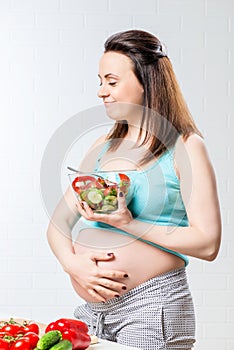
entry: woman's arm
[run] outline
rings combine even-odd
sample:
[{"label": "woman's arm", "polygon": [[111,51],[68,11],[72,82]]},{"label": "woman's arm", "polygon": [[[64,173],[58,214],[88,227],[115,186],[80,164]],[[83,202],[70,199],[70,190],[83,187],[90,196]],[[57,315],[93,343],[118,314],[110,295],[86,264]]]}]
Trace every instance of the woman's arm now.
[{"label": "woman's arm", "polygon": [[[87,253],[80,255],[75,254],[72,239],[72,232],[73,228],[81,216],[77,210],[76,205],[77,200],[76,199],[72,189],[69,187],[55,209],[47,230],[47,236],[50,247],[65,271],[70,275],[70,277],[84,289],[98,302],[113,298],[118,293],[122,292],[122,287],[126,285],[118,281],[119,279],[123,279],[127,271],[106,270],[99,268],[97,264],[98,261],[108,261],[114,259],[114,254],[110,255],[105,251],[96,252],[90,251]],[[98,140],[99,143],[104,138]]]},{"label": "woman's arm", "polygon": [[76,203],[74,195],[70,187],[69,187],[55,209],[47,230],[47,236],[48,242],[53,252],[61,264],[65,271],[67,271],[67,266],[68,262],[67,260],[67,256],[71,257],[71,254],[75,254],[74,252],[71,232],[74,226],[79,219],[81,215],[77,212],[75,204]]},{"label": "woman's arm", "polygon": [[189,227],[162,226],[145,223],[141,221],[133,219],[131,214],[127,208],[124,197],[119,197],[119,210],[115,213],[107,215],[103,215],[94,214],[85,204],[85,211],[78,205],[79,210],[87,219],[92,220],[105,222],[129,233],[136,236],[160,245],[168,249],[187,255],[210,261],[214,260],[218,253],[220,245],[221,235],[221,221],[218,197],[214,172],[207,153],[203,140],[197,135],[193,135],[188,138],[186,142],[181,141],[176,152],[176,163],[181,185],[181,193],[185,204],[189,222]]},{"label": "woman's arm", "polygon": [[61,264],[64,270],[69,274],[71,278],[90,294],[97,302],[104,301],[113,298],[122,291],[122,287],[126,285],[118,281],[126,277],[126,271],[108,270],[101,269],[97,264],[98,261],[106,261],[114,259],[114,254],[109,254],[105,251],[96,252],[90,251],[87,253],[80,255],[75,254],[72,241],[71,233],[74,226],[80,216],[78,213],[75,205],[76,201],[71,189],[69,188],[55,210],[47,231],[48,241],[53,252]]}]

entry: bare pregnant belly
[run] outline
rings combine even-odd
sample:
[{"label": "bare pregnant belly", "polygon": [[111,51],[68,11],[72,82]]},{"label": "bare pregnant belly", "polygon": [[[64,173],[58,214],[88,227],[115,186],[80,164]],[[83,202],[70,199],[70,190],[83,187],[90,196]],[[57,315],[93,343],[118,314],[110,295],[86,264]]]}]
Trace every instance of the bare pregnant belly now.
[{"label": "bare pregnant belly", "polygon": [[[89,252],[110,252],[114,253],[114,259],[107,261],[100,261],[97,263],[99,267],[106,269],[117,270],[126,272],[128,274],[129,278],[123,280],[127,287],[126,292],[153,277],[171,270],[184,266],[184,261],[180,258],[170,253],[165,252],[148,244],[119,233],[100,229],[87,228],[81,231],[74,245],[75,253],[78,254],[83,254]],[[87,301],[92,302],[96,301],[79,285],[72,280],[73,287],[80,296]]]}]

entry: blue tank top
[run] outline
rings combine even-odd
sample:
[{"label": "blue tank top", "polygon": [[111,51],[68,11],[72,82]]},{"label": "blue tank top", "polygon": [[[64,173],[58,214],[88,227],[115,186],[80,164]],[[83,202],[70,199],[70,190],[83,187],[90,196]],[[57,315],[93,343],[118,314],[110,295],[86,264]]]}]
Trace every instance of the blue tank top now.
[{"label": "blue tank top", "polygon": [[[142,171],[125,172],[130,178],[134,194],[128,206],[135,220],[139,220],[151,224],[169,226],[172,228],[171,234],[173,234],[173,226],[188,226],[188,220],[186,210],[182,198],[180,190],[180,182],[175,172],[173,163],[174,155],[174,147],[164,152],[150,167],[149,167]],[[90,227],[100,228],[117,232],[136,238],[135,236],[106,224],[99,222],[92,222],[82,218],[82,222],[86,224]],[[140,237],[138,239],[162,250],[173,254],[183,259],[186,266],[188,263],[188,258],[184,255],[151,242]],[[109,143],[106,143],[101,152],[97,161],[95,171],[100,171],[100,160],[109,147]],[[170,229],[167,233],[170,234]]]}]

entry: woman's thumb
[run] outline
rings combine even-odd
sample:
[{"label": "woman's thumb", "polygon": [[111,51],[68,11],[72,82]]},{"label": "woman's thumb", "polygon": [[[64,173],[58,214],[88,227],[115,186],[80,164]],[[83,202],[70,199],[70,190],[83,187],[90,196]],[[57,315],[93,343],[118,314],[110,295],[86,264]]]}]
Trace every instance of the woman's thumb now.
[{"label": "woman's thumb", "polygon": [[124,192],[120,191],[118,194],[118,209],[120,210],[126,208],[126,204]]}]

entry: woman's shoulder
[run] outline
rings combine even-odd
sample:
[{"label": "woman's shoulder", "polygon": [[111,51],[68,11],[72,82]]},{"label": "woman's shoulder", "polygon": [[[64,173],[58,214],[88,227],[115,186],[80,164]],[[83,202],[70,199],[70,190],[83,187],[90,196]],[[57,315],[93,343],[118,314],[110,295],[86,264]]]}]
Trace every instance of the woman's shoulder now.
[{"label": "woman's shoulder", "polygon": [[198,168],[203,166],[206,164],[210,164],[210,161],[207,149],[205,143],[204,138],[199,135],[194,133],[190,135],[186,138],[180,136],[175,146],[175,159],[174,157],[176,167],[179,174],[182,170],[192,166],[193,167]]},{"label": "woman's shoulder", "polygon": [[184,149],[188,154],[193,153],[197,153],[204,152],[206,149],[205,142],[203,137],[195,133],[192,134],[186,137],[182,136],[179,137],[176,143],[175,148],[177,154],[179,150],[180,152]]}]

